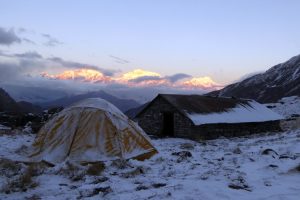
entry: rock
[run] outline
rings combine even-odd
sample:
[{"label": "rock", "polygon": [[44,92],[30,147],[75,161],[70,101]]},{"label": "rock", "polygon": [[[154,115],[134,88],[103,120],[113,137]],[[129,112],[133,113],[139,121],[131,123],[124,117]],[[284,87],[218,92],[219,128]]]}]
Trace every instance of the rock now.
[{"label": "rock", "polygon": [[29,197],[25,197],[25,200],[41,200],[42,198],[36,194],[33,195]]},{"label": "rock", "polygon": [[179,151],[181,152],[176,152],[172,153],[172,155],[180,157],[177,159],[177,162],[180,162],[187,159],[187,158],[192,157],[192,154],[188,151]]},{"label": "rock", "polygon": [[101,192],[102,196],[108,195],[107,194],[112,192],[112,190],[110,186],[106,186],[108,187],[99,187],[92,189],[87,190],[83,190],[79,192],[80,194],[80,196],[76,199],[82,199],[88,197],[92,197],[96,195],[99,195]]},{"label": "rock", "polygon": [[84,179],[84,174],[82,173],[78,174],[76,174],[71,177],[71,180],[75,182],[79,181]]},{"label": "rock", "polygon": [[241,190],[251,191],[251,190],[248,185],[237,185],[232,183],[228,185],[229,188],[238,190],[243,189]]},{"label": "rock", "polygon": [[151,187],[158,188],[163,187],[167,185],[164,183],[155,183],[151,185],[153,186]]},{"label": "rock", "polygon": [[285,154],[283,154],[279,156],[279,159],[290,159],[295,160],[296,158],[296,156],[292,156]]},{"label": "rock", "polygon": [[271,164],[267,167],[274,168],[278,168],[278,166],[273,164]]},{"label": "rock", "polygon": [[298,172],[300,172],[300,163],[294,170]]},{"label": "rock", "polygon": [[109,178],[102,176],[104,177],[99,177],[95,180],[91,183],[93,184],[98,184],[106,181],[110,179]]},{"label": "rock", "polygon": [[272,149],[268,149],[270,148],[264,150],[260,153],[263,155],[270,155],[274,158],[278,156],[278,153]]},{"label": "rock", "polygon": [[234,149],[233,152],[235,154],[241,154],[242,152],[240,148],[238,147]]},{"label": "rock", "polygon": [[268,187],[272,186],[271,182],[270,181],[266,181],[265,180],[264,185]]},{"label": "rock", "polygon": [[73,185],[69,187],[71,190],[74,190],[78,188],[77,186]]},{"label": "rock", "polygon": [[126,160],[122,159],[118,159],[111,162],[113,163],[110,165],[119,169],[125,169],[130,167],[131,169],[132,167]]},{"label": "rock", "polygon": [[201,180],[207,180],[209,177],[209,175],[207,174],[202,174],[200,177]]},{"label": "rock", "polygon": [[138,175],[146,173],[145,172],[145,170],[141,167],[137,167],[137,168],[133,170],[122,174],[121,177],[125,178],[129,178],[134,177]]},{"label": "rock", "polygon": [[112,190],[110,186],[106,186],[108,187],[100,187],[96,188],[93,190],[93,194],[96,194],[94,195],[101,193],[103,194],[103,196],[107,195],[107,194],[112,192]]},{"label": "rock", "polygon": [[143,185],[139,185],[136,189],[136,191],[145,190],[149,189],[147,186]]},{"label": "rock", "polygon": [[244,178],[240,175],[238,176],[232,180],[231,181],[231,182],[228,186],[229,188],[234,189],[240,190],[240,189],[248,191],[251,191],[251,189]]},{"label": "rock", "polygon": [[180,145],[181,150],[182,149],[193,150],[194,149],[194,145],[191,143],[184,143]]}]

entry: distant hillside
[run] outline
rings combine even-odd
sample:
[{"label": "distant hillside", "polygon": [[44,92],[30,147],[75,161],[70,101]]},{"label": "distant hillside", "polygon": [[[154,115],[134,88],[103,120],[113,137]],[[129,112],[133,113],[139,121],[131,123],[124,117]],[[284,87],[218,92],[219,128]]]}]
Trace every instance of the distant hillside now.
[{"label": "distant hillside", "polygon": [[17,102],[4,90],[1,87],[0,89],[0,112],[6,112],[25,113],[40,113],[42,112],[42,108],[31,103],[25,101]]},{"label": "distant hillside", "polygon": [[68,93],[62,90],[43,87],[34,87],[26,86],[3,84],[1,87],[16,101],[23,101],[30,102],[34,104],[47,102],[56,100],[57,99],[67,96]]},{"label": "distant hillside", "polygon": [[21,101],[16,103],[21,107],[22,111],[22,112],[27,113],[41,113],[43,110],[40,106],[32,104],[32,103],[24,101]]},{"label": "distant hillside", "polygon": [[84,94],[78,95],[74,95],[63,98],[58,99],[54,101],[48,102],[41,104],[40,105],[46,108],[61,106],[65,107],[70,105],[78,101],[88,98],[102,98],[108,101],[113,104],[117,107],[122,111],[124,112],[132,108],[134,108],[140,106],[140,104],[133,100],[121,99],[111,95],[103,91],[98,91],[96,92],[89,92]]},{"label": "distant hillside", "polygon": [[253,99],[259,102],[263,103],[267,103],[276,102],[284,97],[293,96],[300,96],[300,55],[298,55],[285,62],[272,67],[264,73],[258,74],[244,80],[240,82],[232,84],[220,90],[209,93],[209,95],[226,96],[232,96],[242,98],[246,98]]},{"label": "distant hillside", "polygon": [[1,88],[0,89],[0,112],[6,111],[13,112],[20,112],[20,107],[14,99],[10,97],[10,96],[6,91]]}]

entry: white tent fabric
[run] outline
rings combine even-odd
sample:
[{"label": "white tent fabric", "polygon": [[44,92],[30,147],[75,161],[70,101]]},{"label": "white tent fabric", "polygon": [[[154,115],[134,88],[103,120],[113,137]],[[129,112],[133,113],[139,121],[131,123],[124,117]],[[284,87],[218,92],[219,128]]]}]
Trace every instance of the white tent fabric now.
[{"label": "white tent fabric", "polygon": [[108,160],[119,158],[129,159],[130,158],[144,159],[149,157],[158,152],[151,143],[150,139],[138,125],[129,119],[117,108],[105,100],[97,98],[93,98],[84,100],[65,109],[43,126],[39,132],[36,140],[33,145],[34,150],[30,157],[33,161],[39,161],[43,160],[55,164],[63,161],[67,159],[82,162],[92,162]]}]

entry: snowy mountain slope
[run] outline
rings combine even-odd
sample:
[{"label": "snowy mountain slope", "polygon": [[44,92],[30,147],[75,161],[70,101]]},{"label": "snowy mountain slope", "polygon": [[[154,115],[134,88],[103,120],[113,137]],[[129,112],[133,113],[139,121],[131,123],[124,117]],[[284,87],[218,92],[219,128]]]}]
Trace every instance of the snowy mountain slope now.
[{"label": "snowy mountain slope", "polygon": [[[300,171],[299,167],[300,159],[300,130],[260,136],[253,136],[246,138],[221,139],[199,143],[193,141],[181,139],[159,139],[152,141],[160,153],[150,159],[143,162],[134,160],[124,161],[105,162],[105,168],[101,175],[95,176],[87,175],[87,166],[79,166],[68,163],[63,163],[54,167],[45,167],[33,176],[32,182],[37,183],[25,192],[19,191],[8,193],[0,193],[0,199],[24,199],[28,198],[57,199],[125,199],[135,200],[140,199],[205,199],[210,200],[221,199],[236,199],[240,200],[265,199],[277,200],[281,199],[298,200],[300,192]],[[1,135],[0,140],[0,158],[22,159],[26,148],[35,137],[32,135]],[[4,168],[0,163],[0,171],[5,173],[0,173],[0,186],[3,192],[12,190],[13,188],[7,188],[7,184],[12,187],[19,185],[10,184],[25,172],[26,166],[21,165],[18,173],[13,174],[13,169]]]},{"label": "snowy mountain slope", "polygon": [[210,95],[229,96],[234,96],[236,97],[253,99],[259,102],[264,103],[276,102],[280,99],[284,97],[291,96],[300,96],[300,55],[294,57],[283,63],[277,65],[271,68],[264,73],[258,74],[244,80],[240,82],[232,84],[220,90],[209,93]]},{"label": "snowy mountain slope", "polygon": [[300,115],[300,97],[296,96],[293,96],[289,97],[285,97],[281,99],[276,103],[272,103],[266,104],[266,106],[279,114],[286,117],[286,118],[297,115]]}]

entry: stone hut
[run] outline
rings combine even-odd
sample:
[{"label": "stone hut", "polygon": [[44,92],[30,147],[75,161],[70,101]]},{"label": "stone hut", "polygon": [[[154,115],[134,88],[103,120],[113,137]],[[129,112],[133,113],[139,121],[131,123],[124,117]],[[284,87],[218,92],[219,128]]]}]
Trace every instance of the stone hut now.
[{"label": "stone hut", "polygon": [[283,117],[269,109],[265,106],[253,100],[249,100],[233,98],[216,97],[197,95],[186,95],[164,94],[160,94],[155,98],[135,116],[135,121],[150,135],[161,137],[180,137],[193,139],[197,140],[202,139],[214,139],[221,136],[228,137],[242,136],[256,133],[281,131],[280,125],[280,121]]}]

